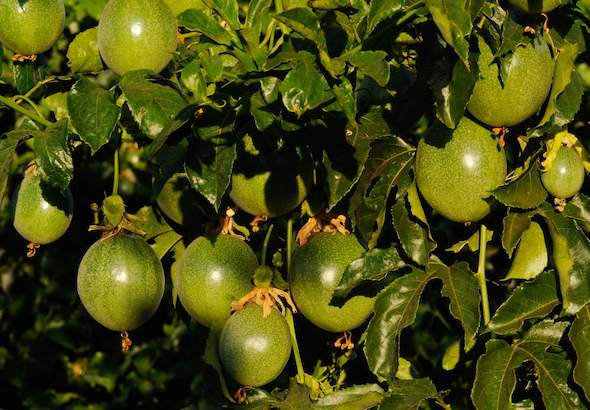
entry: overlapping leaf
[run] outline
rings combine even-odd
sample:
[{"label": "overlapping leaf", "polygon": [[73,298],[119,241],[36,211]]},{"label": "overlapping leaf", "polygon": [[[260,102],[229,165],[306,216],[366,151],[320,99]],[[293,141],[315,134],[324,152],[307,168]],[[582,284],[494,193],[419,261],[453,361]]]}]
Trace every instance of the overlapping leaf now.
[{"label": "overlapping leaf", "polygon": [[49,127],[42,131],[35,132],[34,139],[34,149],[38,168],[37,169],[38,174],[46,181],[60,190],[65,190],[68,186],[73,176],[73,162],[70,149],[69,142],[68,124],[66,120],[62,120],[53,126]]},{"label": "overlapping leaf", "polygon": [[391,395],[384,399],[378,410],[388,410],[392,409],[401,410],[418,410],[429,399],[434,399],[439,395],[434,385],[430,379],[422,378],[423,379],[403,380],[397,380],[390,384]]},{"label": "overlapping leaf", "polygon": [[573,374],[574,379],[577,384],[583,388],[586,398],[590,400],[590,305],[579,311],[571,327],[568,335],[576,353],[576,363]]},{"label": "overlapping leaf", "polygon": [[502,246],[510,258],[514,250],[518,244],[522,235],[530,225],[530,215],[526,213],[509,212],[507,216],[503,218]]},{"label": "overlapping leaf", "polygon": [[500,187],[491,193],[500,202],[505,205],[510,207],[522,209],[532,209],[537,207],[543,203],[548,195],[547,192],[542,184],[537,165],[533,163],[518,179],[506,185]]}]

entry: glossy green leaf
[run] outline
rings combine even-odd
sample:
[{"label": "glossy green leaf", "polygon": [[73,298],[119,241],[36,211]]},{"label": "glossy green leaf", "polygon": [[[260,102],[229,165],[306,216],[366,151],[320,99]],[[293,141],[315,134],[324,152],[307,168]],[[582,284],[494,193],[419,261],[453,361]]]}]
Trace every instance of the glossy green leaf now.
[{"label": "glossy green leaf", "polygon": [[307,111],[315,108],[326,101],[330,97],[329,86],[325,78],[312,61],[304,59],[299,61],[295,67],[289,72],[279,87],[282,95],[282,100],[285,107],[290,111],[300,116]]},{"label": "glossy green leaf", "polygon": [[328,193],[328,211],[332,210],[343,197],[347,195],[359,179],[364,169],[372,141],[381,137],[391,136],[391,132],[383,116],[383,111],[379,109],[374,109],[359,117],[358,123],[350,123],[344,136],[338,135],[326,135],[325,151],[323,164],[326,169],[326,186]]},{"label": "glossy green leaf", "polygon": [[182,255],[184,254],[186,247],[183,241],[179,241],[172,249],[172,255],[173,261],[170,268],[170,274],[172,285],[172,298],[173,306],[176,307],[178,298],[178,272],[180,268]]},{"label": "glossy green leaf", "polygon": [[69,120],[70,118],[68,107],[68,99],[69,93],[65,92],[58,92],[47,96],[41,100],[41,107],[46,109],[53,113],[57,121],[62,120]]},{"label": "glossy green leaf", "polygon": [[435,60],[431,85],[435,97],[437,118],[449,128],[454,129],[463,115],[467,104],[471,96],[474,86],[479,74],[479,70],[477,62],[478,54],[469,52],[467,65],[459,59],[453,58],[447,55]]},{"label": "glossy green leaf", "polygon": [[203,34],[219,44],[227,45],[231,45],[232,41],[232,37],[214,18],[200,10],[193,9],[189,9],[178,16],[178,22],[179,26],[184,27],[189,30],[198,32]]},{"label": "glossy green leaf", "polygon": [[439,395],[436,388],[430,379],[425,378],[410,380],[396,380],[389,385],[391,393],[388,397],[384,399],[378,410],[418,410],[427,400],[437,398]]},{"label": "glossy green leaf", "polygon": [[503,220],[502,245],[509,257],[512,257],[513,252],[521,238],[522,234],[529,228],[531,222],[530,219],[530,215],[526,213],[509,212],[507,216]]},{"label": "glossy green leaf", "polygon": [[498,334],[508,334],[518,332],[526,320],[545,317],[559,305],[559,291],[557,285],[556,271],[550,270],[540,274],[533,282],[525,282],[512,291],[512,293],[508,298],[496,311],[488,325],[489,329]]},{"label": "glossy green leaf", "polygon": [[465,36],[470,34],[472,27],[472,23],[470,14],[463,3],[455,0],[426,0],[425,2],[444,40],[454,49],[456,53],[466,66],[468,65],[469,44]]},{"label": "glossy green leaf", "polygon": [[238,0],[210,0],[213,6],[213,7],[226,22],[229,23],[230,27],[236,30],[241,26],[238,16]]},{"label": "glossy green leaf", "polygon": [[516,180],[498,188],[492,192],[493,196],[501,203],[509,207],[523,209],[531,209],[536,208],[544,202],[548,194],[541,182],[538,167],[536,163],[532,165]]},{"label": "glossy green leaf", "polygon": [[569,200],[568,200],[562,215],[579,221],[585,223],[590,223],[590,198],[582,193],[578,193],[578,194]]},{"label": "glossy green leaf", "polygon": [[450,312],[461,324],[464,331],[465,350],[468,352],[475,343],[475,337],[478,331],[480,323],[480,300],[478,283],[475,275],[469,268],[468,264],[463,261],[449,267],[438,260],[434,259],[427,265],[427,273],[433,278],[439,279],[443,282],[442,295],[449,299],[450,303]]},{"label": "glossy green leaf", "polygon": [[[458,242],[449,248],[448,247],[447,251],[451,251],[455,253],[458,253],[467,247],[468,250],[472,252],[476,252],[479,250],[480,240],[480,235],[479,231],[476,231],[467,239]],[[486,237],[488,242],[492,240],[494,232],[488,229],[486,232]]]},{"label": "glossy green leaf", "polygon": [[400,270],[407,265],[400,256],[395,247],[384,249],[375,248],[370,250],[362,257],[352,262],[346,269],[339,284],[334,293],[335,297],[346,297],[350,291],[365,281],[379,281],[386,277],[389,273]]},{"label": "glossy green leaf", "polygon": [[367,384],[365,385],[359,385],[339,390],[320,399],[314,405],[312,410],[356,410],[362,408],[370,408],[380,403],[385,394],[382,388],[376,384]]},{"label": "glossy green leaf", "polygon": [[349,63],[357,68],[359,74],[370,77],[376,81],[380,86],[386,86],[390,78],[390,68],[387,62],[387,53],[380,51],[354,51],[356,52],[348,53],[342,57],[344,59]]},{"label": "glossy green leaf", "polygon": [[366,340],[364,348],[365,355],[370,369],[379,379],[386,380],[391,383],[395,378],[399,360],[399,340],[402,330],[412,324],[415,320],[420,298],[427,283],[433,278],[433,274],[418,270],[413,270],[412,272],[397,279],[387,286],[377,297],[374,309],[374,315],[368,325],[366,332]]},{"label": "glossy green leaf", "polygon": [[34,87],[37,83],[45,78],[46,70],[42,62],[44,58],[42,58],[36,62],[26,61],[21,63],[19,62],[13,62],[12,66],[13,68],[13,75],[16,88],[19,94],[25,94]]},{"label": "glossy green leaf", "polygon": [[408,172],[413,163],[415,151],[413,147],[396,137],[377,141],[372,144],[370,153],[363,172],[351,201],[351,208],[358,231],[368,243],[370,248],[375,246],[379,237],[385,221],[387,200],[391,191]]},{"label": "glossy green leaf", "polygon": [[32,136],[35,130],[21,129],[16,129],[0,136],[0,204],[2,204],[6,191],[8,181],[15,154],[15,151],[20,142],[27,138]]},{"label": "glossy green leaf", "polygon": [[83,78],[77,81],[72,88],[67,100],[69,115],[72,122],[72,125],[82,140],[89,145],[93,154],[110,140],[111,135],[115,128],[120,116],[120,109],[114,102],[114,98],[113,94],[87,79]]},{"label": "glossy green leaf", "polygon": [[174,247],[178,243],[182,240],[182,236],[175,231],[171,230],[172,231],[165,232],[153,238],[153,242],[150,245],[158,257],[159,259],[163,259]]},{"label": "glossy green leaf", "polygon": [[172,121],[187,104],[179,92],[171,87],[159,84],[147,78],[147,72],[130,72],[121,79],[119,86],[123,92],[128,106],[135,121],[145,135],[153,139],[157,137]]},{"label": "glossy green leaf", "polygon": [[304,37],[312,41],[321,49],[325,50],[327,49],[326,40],[321,29],[319,18],[311,9],[304,7],[296,7],[283,12],[280,14],[274,16],[274,18],[284,24]]},{"label": "glossy green leaf", "polygon": [[405,3],[405,0],[371,0],[370,5],[369,13],[367,17],[367,33],[371,33],[377,26],[381,22],[390,17],[395,13],[400,10]]},{"label": "glossy green leaf", "polygon": [[69,145],[69,138],[67,121],[63,120],[53,126],[41,131],[37,131],[34,136],[34,149],[38,168],[36,172],[46,181],[60,190],[65,190],[68,186],[73,176],[73,162]]},{"label": "glossy green leaf", "polygon": [[512,261],[511,267],[507,275],[503,280],[516,279],[522,279],[526,280],[533,279],[543,271],[547,265],[548,259],[548,254],[545,242],[544,233],[539,225],[535,222],[531,222],[529,228],[523,233],[515,255]]},{"label": "glossy green leaf", "polygon": [[207,84],[202,71],[199,59],[195,59],[182,69],[180,78],[182,82],[193,95],[198,102],[205,102],[207,95]]},{"label": "glossy green leaf", "polygon": [[270,8],[272,4],[272,0],[254,0],[249,3],[246,19],[244,26],[250,28],[256,28],[259,32],[265,30],[266,28],[264,25],[265,21],[268,25],[269,21],[267,20],[270,16]]},{"label": "glossy green leaf", "polygon": [[451,344],[446,350],[442,360],[442,368],[447,371],[451,371],[456,367],[460,360],[461,356],[461,341],[457,339],[457,341]]},{"label": "glossy green leaf", "polygon": [[344,75],[341,79],[341,83],[333,86],[332,91],[336,99],[342,110],[346,116],[349,123],[356,123],[357,103],[352,84],[350,82]]},{"label": "glossy green leaf", "polygon": [[393,224],[403,249],[407,256],[411,258],[416,263],[423,266],[427,263],[431,252],[436,248],[436,244],[429,238],[428,226],[424,226],[423,222],[419,222],[408,212],[407,205],[405,200],[398,200],[393,205],[391,209],[392,219]]},{"label": "glossy green leaf", "polygon": [[77,34],[73,41],[69,45],[67,53],[68,65],[72,73],[98,72],[102,70],[103,66],[98,47],[98,28],[94,27]]},{"label": "glossy green leaf", "polygon": [[577,313],[576,317],[569,331],[568,336],[573,346],[576,353],[576,364],[573,373],[573,377],[575,381],[584,391],[586,399],[590,399],[590,306],[588,305]]},{"label": "glossy green leaf", "polygon": [[165,219],[156,214],[152,206],[144,206],[137,211],[134,215],[136,218],[135,226],[145,233],[144,239],[148,241],[159,235],[172,230],[172,229],[165,220]]}]

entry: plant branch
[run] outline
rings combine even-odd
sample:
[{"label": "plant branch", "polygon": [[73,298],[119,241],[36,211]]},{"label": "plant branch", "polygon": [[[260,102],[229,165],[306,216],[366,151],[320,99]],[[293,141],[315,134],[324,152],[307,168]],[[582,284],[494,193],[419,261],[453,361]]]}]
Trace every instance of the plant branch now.
[{"label": "plant branch", "polygon": [[21,106],[11,99],[4,96],[0,95],[0,103],[1,103],[17,112],[30,118],[37,123],[46,127],[53,127],[54,123]]},{"label": "plant branch", "polygon": [[479,259],[477,275],[478,280],[482,299],[482,305],[483,311],[484,323],[486,327],[490,320],[490,312],[486,278],[485,269],[486,260],[487,238],[487,230],[486,226],[482,224],[480,228],[479,249]]}]

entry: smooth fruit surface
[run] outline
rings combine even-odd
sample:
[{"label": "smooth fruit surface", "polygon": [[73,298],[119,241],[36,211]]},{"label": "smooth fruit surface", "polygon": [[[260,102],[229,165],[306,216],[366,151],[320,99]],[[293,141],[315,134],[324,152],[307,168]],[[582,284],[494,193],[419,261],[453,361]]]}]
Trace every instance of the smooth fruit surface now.
[{"label": "smooth fruit surface", "polygon": [[196,9],[200,10],[206,8],[206,6],[202,0],[163,0],[168,6],[174,15],[178,15],[185,11],[189,9]]},{"label": "smooth fruit surface", "polygon": [[233,314],[225,324],[220,336],[218,348],[220,360],[224,368],[239,384],[255,387],[264,385],[272,381],[280,374],[287,364],[291,351],[291,342],[289,328],[285,319],[276,309],[272,309],[269,317],[264,319],[262,308],[254,304],[249,304],[239,311]]},{"label": "smooth fruit surface", "polygon": [[362,256],[364,249],[353,235],[347,235],[327,233],[319,233],[312,236],[308,242],[294,251],[289,281],[291,292],[296,306],[307,319],[318,327],[330,332],[340,332],[354,329],[363,323],[372,312],[374,304],[374,298],[360,295],[352,297],[341,306],[331,305],[332,293],[339,283],[345,270],[350,263]]},{"label": "smooth fruit surface", "polygon": [[541,179],[544,186],[551,195],[558,198],[569,198],[577,194],[583,185],[585,174],[584,166],[580,157],[574,148],[562,146],[559,150],[555,159],[551,166],[546,172],[542,172]]},{"label": "smooth fruit surface", "polygon": [[120,75],[133,70],[146,69],[159,73],[171,60],[176,49],[177,29],[175,17],[170,10],[162,0],[110,0],[103,10],[98,27],[98,43],[101,56],[111,70]]},{"label": "smooth fruit surface", "polygon": [[265,215],[269,217],[281,216],[290,212],[294,209],[306,198],[312,183],[312,169],[310,160],[294,153],[273,152],[272,154],[264,154],[255,147],[251,138],[246,136],[244,149],[239,151],[234,171],[232,175],[229,196],[239,208],[248,213],[256,216]]},{"label": "smooth fruit surface", "polygon": [[60,238],[69,228],[73,214],[73,199],[69,188],[63,193],[43,182],[40,176],[26,175],[15,194],[14,217],[14,226],[21,236],[31,242],[42,245],[50,243]]},{"label": "smooth fruit surface", "polygon": [[159,305],[163,295],[165,283],[163,268],[157,256],[150,246],[140,237],[124,234],[119,234],[96,241],[86,252],[80,264],[77,279],[77,285],[78,293],[83,304],[91,316],[102,325],[114,331],[127,331],[135,329],[147,321],[155,312]]},{"label": "smooth fruit surface", "polygon": [[185,173],[177,173],[172,176],[163,186],[157,199],[157,204],[159,208],[166,216],[179,225],[189,225],[195,223],[202,215],[201,209],[198,205],[201,200],[198,194],[191,185]]},{"label": "smooth fruit surface", "polygon": [[418,188],[424,198],[432,208],[446,218],[456,222],[475,222],[486,216],[491,210],[490,192],[503,183],[507,172],[507,164],[504,152],[498,145],[491,132],[465,117],[462,118],[454,132],[442,127],[436,127],[424,138],[420,140],[417,151],[415,170]]},{"label": "smooth fruit surface", "polygon": [[256,256],[248,244],[241,240],[227,235],[219,235],[212,237],[200,237],[196,239],[188,246],[183,255],[179,268],[177,278],[177,287],[178,295],[183,306],[195,320],[205,326],[221,325],[230,317],[230,304],[240,298],[252,289],[251,277],[258,265]]},{"label": "smooth fruit surface", "polygon": [[507,68],[507,72],[500,82],[498,64],[494,61],[494,57],[490,47],[480,36],[478,40],[480,54],[478,61],[480,77],[476,82],[473,92],[467,107],[468,111],[478,120],[494,127],[504,126],[509,127],[519,124],[533,115],[540,109],[547,97],[551,88],[554,69],[554,63],[548,45],[543,41],[536,39],[525,46],[518,46],[512,56]]},{"label": "smooth fruit surface", "polygon": [[0,0],[0,40],[9,50],[25,55],[39,54],[50,49],[61,35],[64,27],[65,11],[63,0]]},{"label": "smooth fruit surface", "polygon": [[532,14],[541,13],[546,13],[556,8],[562,4],[562,0],[508,0],[510,4],[524,12]]}]

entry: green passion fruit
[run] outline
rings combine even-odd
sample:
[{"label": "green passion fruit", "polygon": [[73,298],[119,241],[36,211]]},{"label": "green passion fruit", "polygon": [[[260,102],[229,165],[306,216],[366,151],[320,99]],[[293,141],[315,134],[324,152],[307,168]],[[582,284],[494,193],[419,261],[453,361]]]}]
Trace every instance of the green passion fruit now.
[{"label": "green passion fruit", "polygon": [[14,227],[22,237],[33,243],[41,245],[50,243],[58,239],[66,232],[70,225],[73,213],[73,200],[71,192],[68,188],[63,193],[43,181],[41,177],[36,175],[26,175],[15,193],[14,210]]},{"label": "green passion fruit", "polygon": [[350,263],[362,256],[364,249],[353,235],[344,235],[337,233],[319,233],[312,236],[306,244],[295,250],[293,257],[289,280],[291,293],[295,304],[305,318],[321,329],[335,333],[354,329],[363,323],[373,311],[374,298],[361,295],[355,296],[349,299],[341,306],[330,304],[333,292],[339,283],[345,270]]},{"label": "green passion fruit", "polygon": [[559,150],[550,168],[541,174],[541,179],[544,186],[551,195],[557,198],[561,198],[565,199],[573,196],[579,192],[584,182],[585,172],[584,166],[581,158],[574,148],[570,147],[562,146]]},{"label": "green passion fruit", "polygon": [[168,179],[162,188],[156,202],[159,208],[166,216],[179,225],[191,225],[198,222],[199,218],[203,213],[202,209],[199,205],[202,201],[199,195],[194,189],[185,173],[177,173]]},{"label": "green passion fruit", "polygon": [[498,145],[491,132],[467,118],[463,117],[454,131],[448,129],[441,125],[436,126],[418,143],[415,168],[418,189],[424,198],[432,208],[446,218],[456,222],[475,222],[486,216],[491,210],[490,192],[503,183],[507,173],[507,164],[504,151]]},{"label": "green passion fruit", "polygon": [[97,241],[86,252],[80,264],[77,279],[77,290],[82,303],[90,315],[103,326],[115,331],[127,331],[135,329],[144,323],[154,314],[160,303],[164,292],[165,280],[162,266],[157,256],[150,246],[142,238],[132,235],[120,233]]},{"label": "green passion fruit", "polygon": [[312,183],[313,174],[311,160],[294,152],[282,151],[275,151],[270,154],[265,154],[256,148],[251,137],[247,135],[244,139],[244,147],[238,151],[238,156],[232,175],[229,195],[233,202],[242,210],[252,215],[274,217],[283,215],[292,211],[306,198]]},{"label": "green passion fruit", "polygon": [[64,27],[65,11],[63,0],[1,0],[0,5],[0,41],[10,50],[23,55],[32,55],[44,52],[51,48],[61,35]]},{"label": "green passion fruit", "polygon": [[251,277],[258,265],[256,256],[250,247],[243,240],[227,235],[220,235],[209,237],[200,237],[194,240],[187,248],[182,257],[178,271],[176,283],[178,295],[182,304],[194,320],[207,327],[220,326],[230,317],[230,306],[232,302],[238,300],[252,289]]},{"label": "green passion fruit", "polygon": [[508,0],[511,5],[524,12],[529,14],[546,13],[551,11],[558,7],[562,4],[562,0]]},{"label": "green passion fruit", "polygon": [[98,27],[98,44],[101,56],[109,68],[117,74],[122,75],[129,71],[145,69],[158,73],[171,61],[177,45],[177,29],[175,17],[165,3],[161,0],[110,0],[103,10]]},{"label": "green passion fruit", "polygon": [[480,53],[478,61],[480,76],[475,85],[467,109],[477,120],[494,127],[509,127],[519,124],[533,115],[541,108],[551,89],[554,69],[554,63],[548,46],[543,40],[536,38],[523,46],[519,46],[515,49],[510,61],[507,65],[507,72],[500,81],[498,64],[494,60],[494,56],[490,48],[483,38],[479,36],[478,41]]},{"label": "green passion fruit", "polygon": [[285,319],[276,309],[272,309],[270,314],[267,318],[263,318],[263,311],[261,307],[255,304],[248,304],[243,309],[236,312],[226,321],[221,333],[218,346],[219,357],[223,367],[232,378],[242,385],[255,387],[264,385],[274,380],[285,368],[291,353],[291,339],[288,325]]},{"label": "green passion fruit", "polygon": [[196,9],[201,10],[206,8],[206,6],[202,0],[163,0],[170,9],[175,16],[176,16],[189,9]]}]

